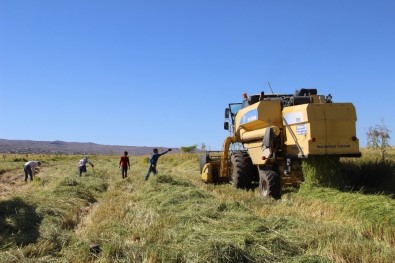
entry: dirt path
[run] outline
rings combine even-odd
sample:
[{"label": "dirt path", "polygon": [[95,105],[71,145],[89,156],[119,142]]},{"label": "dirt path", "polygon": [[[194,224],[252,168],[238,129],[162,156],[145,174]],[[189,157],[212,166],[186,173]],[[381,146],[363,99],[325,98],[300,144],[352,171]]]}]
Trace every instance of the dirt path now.
[{"label": "dirt path", "polygon": [[[30,180],[29,179],[26,183],[24,180],[24,176],[25,176],[22,170],[23,169],[14,169],[16,170],[9,171],[4,173],[0,175],[0,200],[5,200],[9,198],[10,196],[14,196],[18,194],[19,193],[27,191],[29,187]],[[38,174],[42,173],[42,168],[40,171],[35,174],[36,175],[40,175]]]},{"label": "dirt path", "polygon": [[78,225],[75,228],[75,233],[80,236],[83,235],[84,232],[88,225],[92,224],[92,217],[94,214],[100,203],[98,202],[84,208],[80,216]]},{"label": "dirt path", "polygon": [[6,199],[10,196],[21,191],[25,188],[27,184],[24,180],[24,175],[19,169],[17,170],[10,171],[0,175],[0,200],[2,200]]}]

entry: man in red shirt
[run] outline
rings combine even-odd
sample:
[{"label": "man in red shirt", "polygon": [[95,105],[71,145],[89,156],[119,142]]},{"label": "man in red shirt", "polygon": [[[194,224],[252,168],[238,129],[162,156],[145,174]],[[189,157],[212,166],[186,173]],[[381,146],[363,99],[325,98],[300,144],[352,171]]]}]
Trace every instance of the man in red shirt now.
[{"label": "man in red shirt", "polygon": [[126,151],[125,150],[124,155],[123,157],[122,155],[119,163],[119,167],[122,168],[122,178],[126,178],[127,176],[127,172],[129,168],[130,170],[130,163],[128,155],[128,152]]}]

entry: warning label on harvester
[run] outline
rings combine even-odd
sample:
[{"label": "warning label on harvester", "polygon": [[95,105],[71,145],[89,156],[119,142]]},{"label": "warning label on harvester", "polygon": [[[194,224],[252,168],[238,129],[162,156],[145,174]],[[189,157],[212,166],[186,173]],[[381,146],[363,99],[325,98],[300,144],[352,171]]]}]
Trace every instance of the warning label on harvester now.
[{"label": "warning label on harvester", "polygon": [[299,135],[303,135],[307,134],[307,125],[305,124],[301,124],[303,125],[297,125],[296,128],[296,134]]}]

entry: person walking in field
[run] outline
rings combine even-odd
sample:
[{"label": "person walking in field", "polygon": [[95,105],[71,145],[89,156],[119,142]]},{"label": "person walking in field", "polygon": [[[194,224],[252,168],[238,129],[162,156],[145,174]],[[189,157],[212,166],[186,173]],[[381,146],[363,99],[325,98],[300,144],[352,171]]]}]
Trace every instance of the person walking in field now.
[{"label": "person walking in field", "polygon": [[122,173],[122,178],[126,178],[127,176],[128,169],[130,169],[130,161],[128,156],[128,152],[126,150],[123,157],[122,155],[119,164],[120,169],[121,167]]},{"label": "person walking in field", "polygon": [[84,158],[80,160],[78,164],[79,176],[81,177],[83,172],[87,173],[86,164],[89,163],[93,169],[94,165],[89,161],[87,157],[84,157]]},{"label": "person walking in field", "polygon": [[160,154],[158,153],[158,149],[155,148],[153,151],[154,153],[151,157],[149,161],[149,166],[148,171],[145,177],[145,180],[148,180],[149,177],[151,172],[155,173],[153,174],[155,175],[157,174],[157,170],[156,168],[157,162],[160,156],[161,156],[167,153],[172,150],[171,148],[164,152]]},{"label": "person walking in field", "polygon": [[29,161],[24,164],[25,181],[27,181],[29,175],[31,181],[33,180],[33,176],[37,167],[41,165],[41,162],[37,161]]}]

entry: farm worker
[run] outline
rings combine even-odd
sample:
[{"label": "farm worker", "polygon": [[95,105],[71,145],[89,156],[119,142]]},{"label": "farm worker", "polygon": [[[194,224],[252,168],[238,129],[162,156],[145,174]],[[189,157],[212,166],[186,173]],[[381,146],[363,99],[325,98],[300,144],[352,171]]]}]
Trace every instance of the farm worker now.
[{"label": "farm worker", "polygon": [[128,156],[128,152],[126,151],[125,150],[124,155],[123,157],[122,155],[119,163],[119,166],[122,170],[122,178],[126,178],[127,176],[127,172],[129,168],[130,170],[130,161]]},{"label": "farm worker", "polygon": [[33,176],[36,168],[40,165],[41,165],[41,162],[37,161],[29,161],[24,164],[25,181],[27,181],[29,175],[31,181],[33,180]]},{"label": "farm worker", "polygon": [[89,158],[85,157],[79,161],[78,166],[79,172],[79,176],[81,176],[83,172],[87,172],[86,165],[86,163],[89,163],[93,169],[94,165],[87,159]]},{"label": "farm worker", "polygon": [[164,152],[160,154],[158,153],[158,149],[155,148],[153,151],[154,153],[151,157],[149,161],[149,166],[148,171],[145,177],[145,180],[148,180],[149,177],[151,172],[154,172],[152,173],[157,174],[157,170],[156,168],[157,162],[160,156],[161,156],[167,153],[172,150],[171,148]]}]

